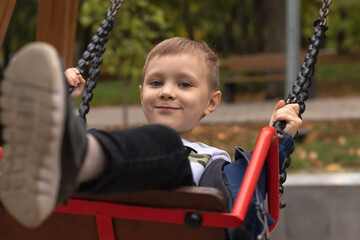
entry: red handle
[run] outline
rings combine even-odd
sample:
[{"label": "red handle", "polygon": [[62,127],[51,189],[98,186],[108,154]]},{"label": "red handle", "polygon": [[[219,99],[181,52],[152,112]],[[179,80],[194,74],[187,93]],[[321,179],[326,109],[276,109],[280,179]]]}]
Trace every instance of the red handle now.
[{"label": "red handle", "polygon": [[279,177],[278,142],[276,129],[272,127],[264,127],[260,133],[254,149],[253,153],[246,171],[236,199],[233,207],[232,214],[243,220],[246,218],[246,215],[262,169],[266,159],[268,164],[267,169],[268,195],[268,202],[269,214],[271,215],[275,222],[270,228],[271,231],[277,224],[279,216]]}]

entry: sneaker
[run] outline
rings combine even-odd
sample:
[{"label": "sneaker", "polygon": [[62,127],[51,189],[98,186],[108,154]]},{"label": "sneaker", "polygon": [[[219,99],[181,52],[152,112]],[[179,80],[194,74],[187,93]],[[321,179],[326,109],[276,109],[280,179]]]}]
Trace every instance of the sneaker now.
[{"label": "sneaker", "polygon": [[[15,55],[4,72],[4,78],[1,84],[1,96],[0,101],[1,113],[0,122],[3,126],[3,159],[0,163],[0,199],[5,208],[18,222],[27,227],[32,228],[39,226],[52,212],[56,205],[66,200],[76,190],[76,178],[82,162],[83,157],[86,151],[86,136],[84,124],[81,125],[79,139],[71,139],[72,134],[63,132],[73,130],[77,124],[72,114],[72,108],[67,97],[62,63],[56,51],[50,44],[36,42],[26,45]],[[74,147],[75,142],[78,148]]]}]

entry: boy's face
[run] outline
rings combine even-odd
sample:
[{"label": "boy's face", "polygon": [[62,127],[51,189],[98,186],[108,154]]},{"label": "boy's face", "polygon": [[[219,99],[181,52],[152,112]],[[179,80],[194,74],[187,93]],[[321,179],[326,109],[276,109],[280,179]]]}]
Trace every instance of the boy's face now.
[{"label": "boy's face", "polygon": [[190,54],[175,55],[166,55],[161,57],[152,59],[148,64],[144,77],[143,85],[140,86],[140,95],[144,113],[147,119],[150,124],[163,124],[174,128],[182,137],[186,137],[197,124],[204,115],[208,115],[215,110],[221,99],[221,95],[220,91],[210,91],[208,81],[206,77],[206,68],[204,62],[198,58]]}]

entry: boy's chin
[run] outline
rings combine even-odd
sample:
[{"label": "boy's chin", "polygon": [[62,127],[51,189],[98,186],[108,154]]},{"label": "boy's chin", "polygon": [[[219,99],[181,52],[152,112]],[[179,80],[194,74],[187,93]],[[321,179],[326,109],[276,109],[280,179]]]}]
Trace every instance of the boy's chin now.
[{"label": "boy's chin", "polygon": [[155,121],[150,123],[151,124],[157,124],[164,125],[173,129],[177,132],[179,133],[183,131],[183,129],[177,125],[172,122],[166,121]]}]

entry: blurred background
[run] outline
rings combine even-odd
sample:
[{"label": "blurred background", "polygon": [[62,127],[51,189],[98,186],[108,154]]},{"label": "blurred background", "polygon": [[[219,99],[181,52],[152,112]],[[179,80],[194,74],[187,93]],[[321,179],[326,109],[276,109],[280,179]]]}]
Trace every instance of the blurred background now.
[{"label": "blurred background", "polygon": [[[298,36],[292,50],[298,53],[302,62],[301,53],[307,50],[308,40],[313,34],[313,23],[319,16],[320,0],[307,0],[295,1],[295,12],[298,19],[292,27],[287,25],[292,19],[287,8],[292,0],[170,0],[126,0],[116,16],[114,26],[107,44],[95,93],[91,105],[96,108],[103,108],[109,106],[122,106],[123,124],[114,123],[103,127],[109,129],[121,129],[132,125],[126,118],[127,108],[140,105],[138,87],[143,64],[147,54],[156,44],[164,39],[175,36],[182,36],[207,43],[218,53],[221,60],[221,87],[224,93],[224,105],[232,105],[255,102],[260,104],[286,97],[286,92],[284,76],[286,71],[285,61],[281,70],[277,69],[277,75],[283,75],[279,79],[265,80],[233,80],[246,79],[265,73],[264,79],[271,74],[262,69],[260,65],[266,65],[277,54],[285,56],[289,49],[289,30],[293,29]],[[360,32],[358,28],[360,20],[360,0],[332,1],[327,22],[329,29],[326,33],[327,38],[322,44],[311,91],[311,100],[336,99],[358,100],[360,96]],[[14,53],[22,46],[37,39],[41,35],[36,28],[42,24],[48,24],[47,28],[51,29],[51,23],[38,19],[47,14],[49,18],[66,13],[74,18],[73,23],[63,22],[64,33],[75,32],[69,35],[65,63],[66,67],[75,66],[102,21],[110,4],[110,0],[89,0],[65,1],[64,9],[50,8],[39,8],[40,4],[55,2],[43,0],[5,0],[15,4],[0,51],[0,64],[5,67]],[[309,121],[305,119],[301,135],[297,141],[289,173],[295,176],[303,174],[329,174],[358,173],[360,164],[360,111],[357,118]],[[192,138],[226,150],[232,155],[236,144],[251,151],[262,126],[267,125],[266,120],[254,123],[203,123],[194,130]],[[330,196],[328,191],[317,200],[310,199],[305,207],[287,211],[286,214],[295,213],[300,221],[306,221],[307,216],[300,216],[299,212],[312,209],[309,204],[316,202],[328,213],[327,217],[323,216],[319,221],[325,226],[312,235],[308,227],[317,230],[310,224],[302,230],[303,235],[284,226],[293,225],[281,223],[277,239],[295,239],[296,234],[301,239],[337,239],[341,235],[328,234],[343,230],[333,230],[337,224],[324,224],[335,218],[339,221],[344,217],[331,215],[329,210],[337,204],[324,200],[322,196]],[[271,56],[258,64],[256,72],[249,75],[245,70],[237,72],[229,67],[234,56]],[[351,223],[360,220],[353,217],[341,224],[347,233],[342,235],[342,239],[352,239],[359,230],[351,227]],[[354,195],[348,195],[352,199],[360,197],[357,188],[350,187],[349,191]],[[313,189],[309,192],[304,192],[303,196],[315,196],[322,191]],[[230,85],[232,97],[226,96]],[[352,175],[351,182],[357,182],[357,178]],[[340,199],[344,204],[351,199]],[[350,211],[359,206],[352,206]]]},{"label": "blurred background", "polygon": [[[119,91],[121,82],[127,87],[126,98],[129,104],[139,104],[137,88],[142,68],[146,55],[155,44],[166,38],[176,36],[182,36],[207,42],[219,55],[223,60],[232,55],[286,52],[286,24],[292,19],[287,17],[287,4],[295,0],[275,0],[271,1],[261,0],[200,0],[196,1],[188,0],[140,0],[138,1],[125,1],[116,17],[116,21],[108,43],[98,82],[107,82],[99,85],[99,88],[110,86],[111,91],[106,90],[106,97],[101,96],[103,91],[99,90],[92,104],[121,104],[123,91]],[[360,33],[358,29],[360,0],[348,0],[346,1],[333,1],[331,5],[331,12],[328,18],[328,25],[327,38],[322,47],[322,53],[338,55],[316,69],[316,96],[320,97],[349,95],[357,95],[359,71],[354,60],[359,60]],[[38,17],[38,0],[17,0],[11,19],[1,48],[0,63],[5,66],[12,54],[25,44],[36,40],[37,28],[37,23],[45,25]],[[73,13],[76,23],[76,34],[73,40],[75,42],[72,61],[66,60],[66,66],[75,66],[105,15],[110,4],[110,0],[78,0],[69,2],[63,12],[69,14]],[[299,50],[306,50],[308,45],[308,39],[313,33],[313,23],[319,16],[318,12],[321,5],[321,0],[298,0],[297,12],[299,18],[295,28],[299,27],[299,46]],[[235,100],[252,100],[276,97],[282,97],[284,91],[279,91],[283,84],[279,85],[273,90],[264,82],[236,84],[236,93]],[[60,15],[62,10],[55,9],[47,14]],[[68,22],[63,22],[63,26],[71,29]],[[223,76],[227,74],[225,67],[222,71]]]}]

